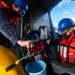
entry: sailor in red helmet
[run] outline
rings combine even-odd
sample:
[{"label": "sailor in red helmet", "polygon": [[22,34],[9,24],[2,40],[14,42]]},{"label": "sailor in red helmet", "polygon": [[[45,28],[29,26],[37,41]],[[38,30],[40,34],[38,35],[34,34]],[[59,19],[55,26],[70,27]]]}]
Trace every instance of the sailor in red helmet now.
[{"label": "sailor in red helmet", "polygon": [[67,63],[65,62],[71,63],[75,63],[75,32],[74,28],[75,24],[73,20],[69,18],[65,18],[61,20],[60,21],[58,25],[58,29],[61,35],[62,39],[61,39],[59,48],[60,54],[60,61],[63,63]]},{"label": "sailor in red helmet", "polygon": [[28,10],[28,5],[26,1],[24,0],[0,0],[0,32],[1,34],[0,35],[2,35],[8,39],[12,44],[14,46],[17,44],[21,45],[20,46],[29,48],[31,43],[31,47],[32,45],[32,41],[30,40],[23,41],[19,36],[20,35],[17,35],[15,27],[17,26],[20,19],[20,17],[25,15],[27,10]]}]

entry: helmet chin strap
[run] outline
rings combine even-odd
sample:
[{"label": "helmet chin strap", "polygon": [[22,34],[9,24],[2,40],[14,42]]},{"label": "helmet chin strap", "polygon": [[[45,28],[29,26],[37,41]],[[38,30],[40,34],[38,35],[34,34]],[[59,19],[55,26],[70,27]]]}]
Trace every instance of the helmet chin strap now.
[{"label": "helmet chin strap", "polygon": [[17,13],[20,9],[18,6],[16,9]]},{"label": "helmet chin strap", "polygon": [[68,36],[67,33],[69,30],[68,30],[60,36],[64,37],[62,38],[68,39],[72,33],[71,31],[70,34]]}]

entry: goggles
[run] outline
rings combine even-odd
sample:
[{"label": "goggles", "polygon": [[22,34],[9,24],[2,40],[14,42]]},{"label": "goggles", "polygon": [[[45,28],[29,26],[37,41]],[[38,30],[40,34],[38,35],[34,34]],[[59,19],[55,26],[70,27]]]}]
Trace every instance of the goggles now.
[{"label": "goggles", "polygon": [[[65,33],[71,29],[69,28],[64,29],[63,31],[59,32],[60,35]],[[66,30],[66,31],[65,32],[65,30]]]},{"label": "goggles", "polygon": [[69,31],[71,29],[69,28],[65,29],[65,30]]}]

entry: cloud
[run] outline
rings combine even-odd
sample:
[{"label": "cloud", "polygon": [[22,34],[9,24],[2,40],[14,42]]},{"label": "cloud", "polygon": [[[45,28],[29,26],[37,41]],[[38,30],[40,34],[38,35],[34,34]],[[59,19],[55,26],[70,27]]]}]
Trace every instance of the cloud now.
[{"label": "cloud", "polygon": [[75,13],[75,10],[72,10],[73,13]]},{"label": "cloud", "polygon": [[59,3],[58,6],[60,8],[61,8],[64,2],[65,1],[63,1]]},{"label": "cloud", "polygon": [[64,11],[66,12],[62,12],[62,16],[63,18],[66,17],[71,17],[72,15],[73,14],[68,11],[69,12]]},{"label": "cloud", "polygon": [[64,15],[70,13],[68,12],[63,12],[62,14]]},{"label": "cloud", "polygon": [[75,15],[72,15],[75,13],[72,11],[70,12],[63,12],[62,15],[63,13],[63,18],[68,17],[66,18],[71,18],[75,23]]},{"label": "cloud", "polygon": [[68,4],[72,1],[68,0],[62,0],[58,5],[58,6],[60,9],[63,5]]},{"label": "cloud", "polygon": [[70,18],[75,22],[75,17]]}]

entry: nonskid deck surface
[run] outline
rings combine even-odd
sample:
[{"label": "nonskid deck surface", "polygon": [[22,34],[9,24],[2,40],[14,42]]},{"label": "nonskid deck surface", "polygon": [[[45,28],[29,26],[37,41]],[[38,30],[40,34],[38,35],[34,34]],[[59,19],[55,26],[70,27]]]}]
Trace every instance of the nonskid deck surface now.
[{"label": "nonskid deck surface", "polygon": [[[56,60],[56,62],[54,61],[52,62],[47,59],[46,61],[45,59],[45,61],[47,65],[46,72],[47,70],[47,75],[75,75],[75,70],[74,72],[75,68],[74,65],[75,67],[74,63],[73,65],[69,64],[68,64],[64,66],[62,65],[63,66],[59,66],[59,64]],[[54,62],[55,62],[55,63],[54,64]],[[69,65],[71,66],[68,66]],[[73,68],[72,69],[72,67],[73,67]]]},{"label": "nonskid deck surface", "polygon": [[57,73],[54,75],[75,75],[75,64],[65,63],[67,64],[61,64],[55,60],[54,62],[54,59],[51,63],[51,66],[54,73]]}]

